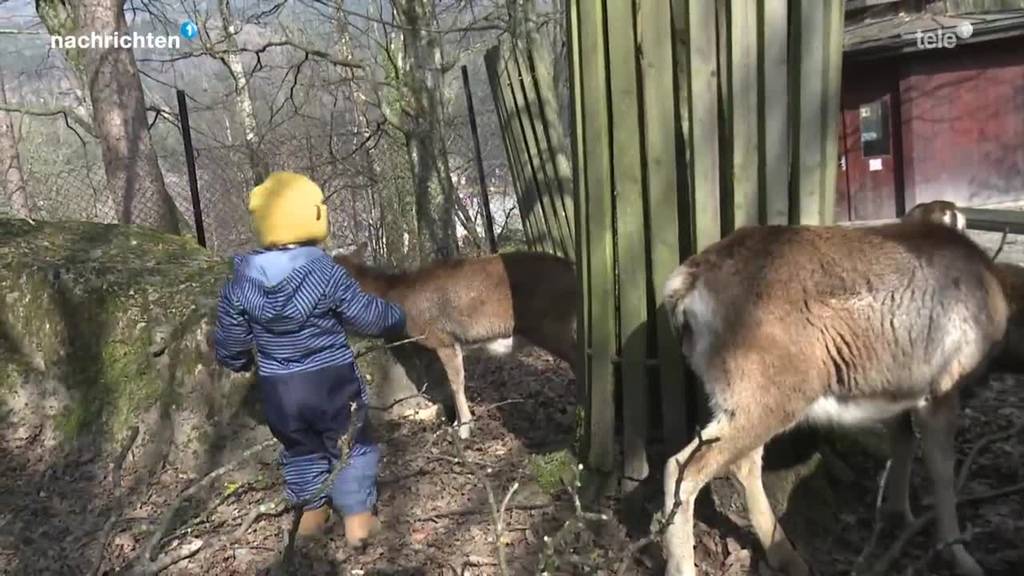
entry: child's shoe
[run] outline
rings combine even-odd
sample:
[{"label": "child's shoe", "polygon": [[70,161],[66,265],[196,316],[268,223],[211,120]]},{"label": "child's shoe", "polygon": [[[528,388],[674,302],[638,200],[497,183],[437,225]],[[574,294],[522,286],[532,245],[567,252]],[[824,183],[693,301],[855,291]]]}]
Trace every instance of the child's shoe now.
[{"label": "child's shoe", "polygon": [[323,534],[330,519],[331,515],[331,508],[325,504],[319,508],[303,511],[297,531],[297,536],[302,537],[317,536]]},{"label": "child's shoe", "polygon": [[379,531],[381,527],[379,520],[371,511],[366,512],[344,517],[344,525],[346,541],[350,547],[357,548],[363,547],[369,539]]}]

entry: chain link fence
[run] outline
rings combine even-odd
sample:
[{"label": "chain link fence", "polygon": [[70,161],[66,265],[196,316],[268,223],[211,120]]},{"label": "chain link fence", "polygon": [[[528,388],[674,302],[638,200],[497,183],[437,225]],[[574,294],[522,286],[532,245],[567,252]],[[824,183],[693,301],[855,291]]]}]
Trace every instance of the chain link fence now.
[{"label": "chain link fence", "polygon": [[[311,134],[263,142],[261,146],[272,170],[292,170],[309,175],[321,185],[327,198],[332,227],[328,247],[346,247],[368,237],[379,236],[388,208],[399,208],[384,198],[401,193],[395,167],[372,157],[351,135]],[[118,222],[119,201],[108,191],[103,161],[82,159],[85,153],[57,155],[36,149],[22,154],[21,169],[33,218],[46,221],[79,220],[107,223]],[[207,248],[219,254],[226,255],[255,247],[246,202],[254,181],[248,149],[243,145],[206,145],[194,146],[194,159]],[[172,143],[165,140],[158,158],[165,186],[179,213],[183,234],[195,235],[194,211],[184,148],[174,153]],[[13,217],[8,198],[0,198],[0,216]]]}]

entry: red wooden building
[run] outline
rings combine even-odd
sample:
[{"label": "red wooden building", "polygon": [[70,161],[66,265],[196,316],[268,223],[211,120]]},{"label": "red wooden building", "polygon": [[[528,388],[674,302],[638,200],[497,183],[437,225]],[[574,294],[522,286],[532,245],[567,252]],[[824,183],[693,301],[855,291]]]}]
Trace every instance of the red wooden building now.
[{"label": "red wooden building", "polygon": [[1024,9],[950,14],[948,2],[873,0],[848,0],[845,40],[836,221],[867,220],[897,217],[919,202],[945,198],[963,206],[984,207],[1024,202]]}]

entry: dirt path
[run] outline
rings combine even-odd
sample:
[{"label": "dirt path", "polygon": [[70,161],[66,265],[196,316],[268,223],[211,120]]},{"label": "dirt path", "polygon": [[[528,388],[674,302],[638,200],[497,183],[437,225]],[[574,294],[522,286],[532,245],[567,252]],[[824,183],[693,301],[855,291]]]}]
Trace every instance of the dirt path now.
[{"label": "dirt path", "polygon": [[[478,416],[474,435],[461,460],[446,428],[436,423],[408,422],[388,425],[379,430],[385,449],[380,490],[380,514],[386,528],[381,537],[361,553],[343,549],[340,534],[299,550],[297,574],[382,575],[497,575],[493,522],[483,478],[490,483],[499,501],[516,481],[520,485],[509,505],[504,546],[513,574],[536,574],[545,536],[554,536],[573,516],[572,498],[549,477],[539,459],[569,447],[573,432],[575,390],[564,367],[540,352],[528,351],[517,358],[468,358],[469,395]],[[133,454],[125,463],[123,512],[107,466],[88,454],[74,453],[50,461],[34,450],[32,437],[17,445],[0,447],[0,574],[88,574],[98,562],[104,536],[102,575],[122,566],[142,548],[161,514],[190,481],[171,468],[152,478],[139,478]],[[273,448],[245,468],[226,476],[187,516],[203,520],[163,543],[162,550],[175,552],[202,540],[208,543],[197,556],[173,566],[166,574],[277,574],[286,516],[262,517],[240,539],[229,538],[249,511],[281,493]],[[838,524],[832,532],[797,542],[821,574],[846,574],[871,532],[875,481],[883,463],[859,452],[840,454],[853,475],[829,477]],[[962,521],[971,532],[970,548],[991,576],[1024,575],[1024,494],[1019,493],[961,508]],[[641,497],[631,537],[614,516],[566,539],[560,566],[549,566],[550,574],[611,574],[626,547],[642,535],[661,496],[656,472]],[[770,574],[744,525],[743,512],[715,511],[699,507],[698,555],[707,574],[740,575]],[[999,376],[968,400],[959,440],[961,460],[985,437],[1024,422],[1024,380]],[[977,454],[964,495],[972,495],[1024,482],[1024,433],[1014,439],[993,443]],[[650,547],[628,566],[627,574],[660,574],[659,549]],[[923,465],[915,463],[914,509],[920,512],[929,492]],[[925,530],[902,557],[915,561],[926,555],[931,531]],[[941,560],[919,567],[914,574],[947,574]],[[890,573],[906,574],[902,563]]]}]

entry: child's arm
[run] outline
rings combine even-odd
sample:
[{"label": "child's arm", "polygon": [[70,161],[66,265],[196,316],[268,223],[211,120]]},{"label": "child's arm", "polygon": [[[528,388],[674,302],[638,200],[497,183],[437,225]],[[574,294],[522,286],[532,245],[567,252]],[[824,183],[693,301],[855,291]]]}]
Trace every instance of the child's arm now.
[{"label": "child's arm", "polygon": [[217,361],[222,365],[235,372],[244,372],[251,369],[253,362],[253,355],[252,350],[254,343],[253,336],[249,325],[235,299],[230,281],[223,288],[218,306],[218,316],[216,324],[215,341],[215,350]]},{"label": "child's arm", "polygon": [[341,316],[344,323],[351,326],[359,333],[369,336],[385,336],[401,334],[405,329],[405,314],[397,305],[363,291],[358,284],[345,269],[339,266],[336,270],[335,282],[337,287],[334,291],[335,297],[335,309]]}]

